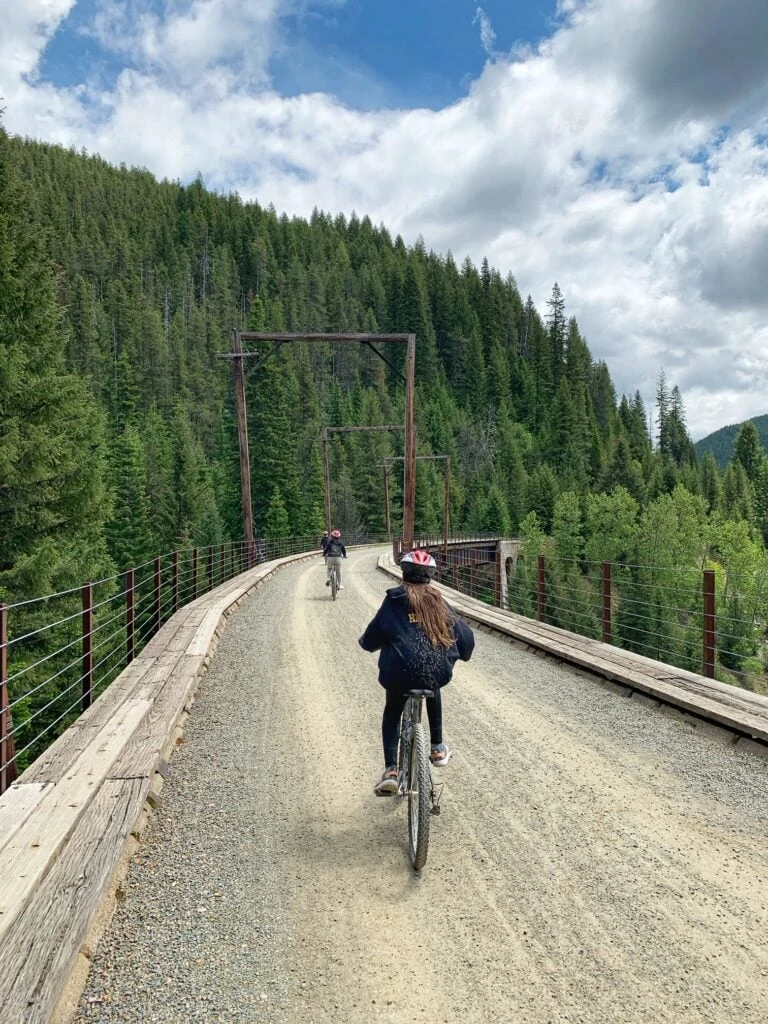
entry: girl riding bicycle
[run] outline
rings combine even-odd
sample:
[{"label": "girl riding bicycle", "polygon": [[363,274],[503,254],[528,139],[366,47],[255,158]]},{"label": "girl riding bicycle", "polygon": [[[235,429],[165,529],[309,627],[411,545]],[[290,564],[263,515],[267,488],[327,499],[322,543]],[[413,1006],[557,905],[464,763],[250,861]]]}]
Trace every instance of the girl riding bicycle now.
[{"label": "girl riding bicycle", "polygon": [[397,749],[400,719],[411,689],[431,689],[435,695],[427,703],[431,743],[430,761],[437,767],[447,765],[451,753],[442,738],[442,716],[440,688],[450,682],[455,662],[459,659],[468,662],[474,648],[474,636],[472,631],[429,583],[436,573],[436,563],[427,551],[415,550],[404,554],[400,564],[404,585],[388,590],[381,606],[358,642],[363,649],[372,652],[379,650],[379,681],[386,691],[382,728],[385,770],[374,790],[377,795],[391,795],[397,792]]}]

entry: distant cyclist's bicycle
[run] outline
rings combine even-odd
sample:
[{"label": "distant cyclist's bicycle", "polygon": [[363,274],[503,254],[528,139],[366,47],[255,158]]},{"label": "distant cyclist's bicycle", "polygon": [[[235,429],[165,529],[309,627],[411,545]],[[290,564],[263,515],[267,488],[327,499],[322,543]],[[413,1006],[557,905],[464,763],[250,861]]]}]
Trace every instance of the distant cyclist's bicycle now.
[{"label": "distant cyclist's bicycle", "polygon": [[401,720],[398,753],[398,797],[408,797],[409,851],[412,866],[418,872],[426,863],[429,841],[430,815],[440,813],[439,801],[442,791],[442,785],[436,790],[432,780],[427,737],[422,718],[424,699],[434,699],[433,690],[410,690]]},{"label": "distant cyclist's bicycle", "polygon": [[339,588],[339,577],[337,568],[334,566],[330,568],[329,574],[332,601],[336,600]]}]

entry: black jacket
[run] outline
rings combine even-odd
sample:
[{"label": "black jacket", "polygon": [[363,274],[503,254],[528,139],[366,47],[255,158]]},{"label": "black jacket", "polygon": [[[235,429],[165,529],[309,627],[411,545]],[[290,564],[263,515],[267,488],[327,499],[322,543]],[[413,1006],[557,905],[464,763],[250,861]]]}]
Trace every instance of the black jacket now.
[{"label": "black jacket", "polygon": [[330,542],[331,538],[327,536],[323,536],[321,539],[321,546],[324,557],[326,549]]},{"label": "black jacket", "polygon": [[346,548],[340,539],[334,538],[330,538],[328,543],[325,547],[323,553],[323,557],[347,557]]},{"label": "black jacket", "polygon": [[436,688],[444,686],[450,681],[456,660],[468,661],[474,648],[474,635],[468,625],[446,604],[454,620],[452,630],[455,640],[448,649],[432,645],[420,625],[410,621],[407,594],[404,586],[388,589],[383,603],[359,640],[360,647],[371,652],[379,650],[379,683],[387,689]]}]

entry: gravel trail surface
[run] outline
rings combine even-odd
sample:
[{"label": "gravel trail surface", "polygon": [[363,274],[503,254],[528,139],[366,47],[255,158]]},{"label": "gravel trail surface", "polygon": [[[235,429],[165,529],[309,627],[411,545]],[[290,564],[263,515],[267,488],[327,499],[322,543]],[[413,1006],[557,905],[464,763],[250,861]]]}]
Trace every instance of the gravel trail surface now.
[{"label": "gravel trail surface", "polygon": [[76,1020],[85,1022],[274,1022],[278,1024],[405,1024],[412,1021],[453,1024],[654,1024],[765,1024],[768,1014],[768,763],[714,735],[695,733],[682,717],[624,698],[585,676],[480,632],[473,661],[460,665],[444,696],[445,736],[455,756],[435,777],[445,783],[441,817],[433,818],[428,863],[419,877],[409,869],[405,807],[371,792],[381,768],[380,727],[383,693],[376,680],[376,662],[356,642],[392,581],[375,570],[376,555],[361,550],[344,562],[344,591],[331,603],[320,558],[285,569],[260,589],[232,617],[201,688],[157,811],[131,868],[125,896],[97,952]]}]

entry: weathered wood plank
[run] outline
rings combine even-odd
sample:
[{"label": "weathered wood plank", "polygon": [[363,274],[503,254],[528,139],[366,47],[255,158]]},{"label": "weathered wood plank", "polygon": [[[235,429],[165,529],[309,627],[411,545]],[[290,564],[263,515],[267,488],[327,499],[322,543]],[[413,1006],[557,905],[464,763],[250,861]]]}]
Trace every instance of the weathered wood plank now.
[{"label": "weathered wood plank", "polygon": [[137,659],[129,665],[97,699],[91,707],[85,712],[40,756],[20,775],[19,782],[58,782],[91,742],[95,734],[116,714],[127,699],[134,695],[136,688],[153,669],[156,659],[142,654],[141,660]]},{"label": "weathered wood plank", "polygon": [[[571,650],[630,672],[638,672],[663,684],[683,687],[688,693],[699,694],[706,699],[716,701],[746,715],[754,716],[768,727],[768,699],[716,680],[711,680],[683,669],[665,665],[641,655],[605,644],[600,641],[559,630],[557,634],[526,630],[520,622],[520,618],[507,613],[495,609],[487,612],[481,610],[484,620],[509,632],[526,638],[529,643],[534,635],[544,643],[561,652]],[[467,611],[472,615],[476,612],[468,607]]]},{"label": "weathered wood plank", "polygon": [[130,740],[108,773],[110,778],[126,778],[151,777],[155,770],[161,755],[170,738],[191,692],[195,685],[202,659],[186,657],[179,660]]},{"label": "weathered wood plank", "polygon": [[536,635],[546,639],[553,639],[586,650],[593,649],[611,652],[611,658],[631,668],[639,669],[662,680],[678,679],[684,681],[706,693],[719,693],[724,700],[740,704],[751,709],[756,713],[768,712],[768,697],[713,679],[709,679],[689,670],[668,665],[643,655],[616,646],[606,645],[596,639],[582,636],[508,612],[480,604],[483,614],[488,620],[507,621],[530,634]]},{"label": "weathered wood plank", "polygon": [[161,691],[167,680],[176,667],[182,655],[176,652],[170,652],[153,659],[152,670],[143,677],[139,685],[135,688],[133,696],[139,699],[147,699],[154,700]]},{"label": "weathered wood plank", "polygon": [[471,604],[467,598],[467,611],[480,609],[486,620],[506,623],[525,632],[527,636],[534,635],[585,650],[593,649],[604,652],[610,652],[611,658],[632,668],[640,669],[661,679],[675,678],[720,694],[725,698],[741,702],[754,708],[768,711],[768,698],[720,681],[707,678],[688,670],[668,665],[643,655],[616,646],[608,645],[594,638],[587,637],[528,619],[511,612],[507,612],[477,603]]},{"label": "weathered wood plank", "polygon": [[0,796],[0,852],[9,841],[12,836],[24,823],[50,787],[52,783],[24,783],[18,782],[13,785]]},{"label": "weathered wood plank", "polygon": [[202,658],[208,651],[215,631],[223,614],[218,607],[208,609],[206,613],[205,617],[194,635],[190,638],[186,648],[187,655],[196,655]]},{"label": "weathered wood plank", "polygon": [[[609,648],[607,654],[600,651],[594,641],[591,648],[550,638],[535,637],[529,633],[525,638],[527,643],[534,643],[556,656],[613,680],[618,681],[694,713],[700,714],[729,727],[768,741],[768,719],[725,701],[715,691],[708,693],[703,686],[692,691],[686,681],[669,678],[661,680],[637,668],[629,668],[610,655],[613,649]],[[518,628],[509,625],[496,617],[485,616],[481,609],[466,609],[469,614],[481,616],[499,630],[517,638],[524,636]]]},{"label": "weathered wood plank", "polygon": [[149,780],[107,780],[80,819],[68,845],[8,931],[0,958],[0,1001],[3,1022],[10,1024],[47,1024],[121,855],[127,838],[136,822],[146,797]]},{"label": "weathered wood plank", "polygon": [[80,755],[64,778],[50,788],[32,815],[15,834],[3,850],[0,860],[0,876],[4,879],[0,897],[0,948],[4,949],[5,938],[11,926],[56,860],[84,811],[147,711],[152,702],[129,699]]}]

